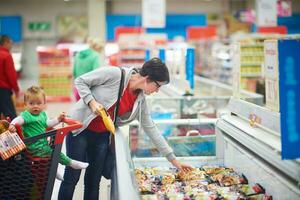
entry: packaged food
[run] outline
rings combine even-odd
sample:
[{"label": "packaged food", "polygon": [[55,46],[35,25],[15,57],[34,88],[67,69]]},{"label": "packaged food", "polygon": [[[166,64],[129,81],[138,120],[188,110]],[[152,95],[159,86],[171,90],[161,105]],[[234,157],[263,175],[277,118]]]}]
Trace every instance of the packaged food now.
[{"label": "packaged food", "polygon": [[223,174],[228,173],[232,173],[234,172],[233,168],[218,167],[216,166],[204,166],[202,167],[204,171],[208,174],[217,174],[221,173]]},{"label": "packaged food", "polygon": [[149,195],[148,194],[146,195],[141,195],[141,200],[157,200],[157,196],[153,194]]},{"label": "packaged food", "polygon": [[265,194],[257,194],[253,195],[247,196],[247,200],[272,200],[272,196]]},{"label": "packaged food", "polygon": [[247,185],[248,181],[244,175],[236,172],[231,168],[212,166],[205,166],[201,168],[195,168],[189,172],[179,172],[173,168],[165,168],[161,167],[149,168],[140,168],[135,170],[141,195],[141,199],[150,200],[154,199],[161,200],[236,200],[270,200],[273,198],[265,194],[265,190],[261,185],[257,184],[253,186]]},{"label": "packaged food", "polygon": [[236,190],[241,192],[248,196],[250,195],[259,194],[263,194],[265,193],[265,189],[259,184],[255,184],[254,186],[251,186],[247,184],[242,184],[234,186],[236,189]]},{"label": "packaged food", "polygon": [[140,182],[139,185],[139,190],[141,194],[154,194],[154,192],[152,192],[152,184],[150,182],[144,181],[145,182]]},{"label": "packaged food", "polygon": [[218,182],[220,186],[228,186],[240,184],[247,184],[248,182],[248,181],[244,175],[239,175],[236,173],[229,173],[227,174],[219,174],[213,175],[210,177],[213,181]]},{"label": "packaged food", "polygon": [[197,180],[201,180],[206,179],[206,175],[205,171],[202,171],[198,168],[194,168],[194,169],[188,172],[185,172],[181,171],[177,174],[179,179],[182,181],[188,181]]},{"label": "packaged food", "polygon": [[168,174],[164,174],[162,177],[162,184],[170,184],[174,183],[175,179],[175,175],[170,173],[166,173]]}]

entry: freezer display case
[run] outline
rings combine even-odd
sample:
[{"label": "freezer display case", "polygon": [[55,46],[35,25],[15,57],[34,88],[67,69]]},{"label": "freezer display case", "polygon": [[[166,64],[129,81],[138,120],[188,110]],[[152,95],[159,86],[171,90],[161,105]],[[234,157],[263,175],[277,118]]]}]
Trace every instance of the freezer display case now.
[{"label": "freezer display case", "polygon": [[300,163],[299,159],[291,160],[283,160],[281,154],[280,113],[271,111],[270,110],[250,103],[232,98],[228,104],[228,108],[230,112],[221,116],[216,125],[216,130],[217,134],[222,135],[224,139],[220,145],[224,150],[222,157],[224,158],[224,162],[244,173],[253,181],[261,183],[269,193],[273,195],[274,199],[286,200],[289,199],[300,199],[300,191],[299,187],[300,179]]},{"label": "freezer display case", "polygon": [[[281,160],[281,154],[279,115],[264,108],[241,100],[231,99],[228,105],[228,112],[221,113],[219,118],[216,123],[215,146],[215,155],[209,156],[190,156],[178,157],[178,159],[193,166],[198,168],[200,171],[208,167],[218,166],[225,169],[232,169],[242,177],[246,177],[248,188],[253,191],[257,183],[264,189],[259,194],[247,196],[243,199],[270,199],[270,198],[283,200],[294,199],[300,199],[300,191],[299,187],[300,177],[300,160]],[[141,188],[137,180],[138,169],[149,170],[170,170],[171,165],[165,158],[159,157],[141,158],[133,157],[129,146],[130,137],[128,129],[120,131],[116,134],[116,166],[115,175],[112,181],[112,199],[157,199],[157,196],[141,196]],[[201,195],[197,197],[172,195],[174,196],[164,196],[160,199],[219,199],[212,196]],[[227,195],[222,194],[223,199],[237,199],[235,195]],[[227,189],[229,191],[230,186],[217,191],[218,194]],[[205,177],[212,177],[210,175]],[[177,187],[172,186],[173,189]]]},{"label": "freezer display case", "polygon": [[[156,120],[155,122],[160,132],[174,151],[175,155],[179,157],[188,156],[215,156],[215,125],[216,119],[174,119],[168,120]],[[137,157],[141,158],[150,157],[161,157],[161,155],[157,149],[151,141],[151,140],[143,130],[139,128],[138,123],[132,123],[129,127],[129,145],[130,149],[131,157]]]},{"label": "freezer display case", "polygon": [[[147,97],[148,106],[152,114],[153,119],[172,119],[195,118],[216,118],[216,113],[221,109],[225,108],[233,92],[232,87],[222,83],[216,81],[200,77],[195,75],[195,86],[194,95],[192,96],[185,94],[184,87],[181,80],[177,77],[171,77],[171,83],[161,88],[157,94]],[[245,100],[259,105],[263,105],[263,97],[262,95],[249,92],[245,91],[241,91],[241,98],[245,99]]]}]

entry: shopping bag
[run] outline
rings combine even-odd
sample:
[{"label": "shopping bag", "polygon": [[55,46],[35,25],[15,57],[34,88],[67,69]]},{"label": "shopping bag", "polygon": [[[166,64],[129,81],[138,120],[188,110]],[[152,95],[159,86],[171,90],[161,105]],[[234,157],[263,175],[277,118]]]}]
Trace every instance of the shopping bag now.
[{"label": "shopping bag", "polygon": [[16,132],[12,133],[11,132],[7,130],[0,135],[0,155],[3,160],[5,160],[17,154],[22,151],[26,148],[26,146],[22,140]]},{"label": "shopping bag", "polygon": [[[102,174],[106,179],[111,179],[112,177],[112,173],[115,167],[116,158],[115,151],[115,140],[114,135],[116,124],[116,120],[119,109],[120,99],[123,91],[124,85],[124,81],[125,73],[124,69],[120,68],[121,70],[121,79],[119,88],[118,97],[116,104],[116,106],[114,112],[114,123],[113,125],[111,121],[104,125],[108,128],[106,129],[111,132],[109,140],[109,146],[108,150],[104,164],[104,166]],[[113,127],[114,128],[109,128],[109,127]]]},{"label": "shopping bag", "polygon": [[[107,179],[111,179],[112,177],[112,173],[116,165],[115,166],[116,162],[116,157],[114,147],[114,141],[111,141],[110,145],[108,149],[108,150],[104,164],[102,175]],[[115,137],[113,137],[112,140],[114,140],[113,138]]]}]

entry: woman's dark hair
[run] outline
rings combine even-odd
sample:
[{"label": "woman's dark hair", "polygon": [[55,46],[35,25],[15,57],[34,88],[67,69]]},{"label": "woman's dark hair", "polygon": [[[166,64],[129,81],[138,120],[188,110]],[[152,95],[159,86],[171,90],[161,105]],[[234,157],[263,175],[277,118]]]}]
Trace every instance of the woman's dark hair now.
[{"label": "woman's dark hair", "polygon": [[147,76],[148,76],[151,81],[156,81],[163,82],[166,84],[170,82],[169,72],[167,66],[158,58],[152,58],[152,59],[144,63],[142,67],[139,71],[140,75],[144,77]]}]

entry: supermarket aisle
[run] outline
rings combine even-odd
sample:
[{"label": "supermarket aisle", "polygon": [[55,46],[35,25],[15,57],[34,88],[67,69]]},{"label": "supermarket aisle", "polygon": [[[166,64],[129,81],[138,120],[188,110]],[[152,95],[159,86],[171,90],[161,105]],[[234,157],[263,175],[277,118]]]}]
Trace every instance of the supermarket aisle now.
[{"label": "supermarket aisle", "polygon": [[[54,117],[58,115],[59,113],[63,111],[68,112],[72,105],[72,103],[49,103],[48,106],[47,110],[48,114],[50,117]],[[83,198],[83,190],[84,192],[83,182],[84,170],[83,170],[74,195],[74,200],[82,200]],[[109,198],[108,193],[109,195],[108,188],[110,181],[103,179],[102,183],[101,181],[100,191],[101,191],[100,195],[100,199],[103,200],[108,200]],[[55,183],[52,196],[52,200],[56,200],[57,198],[58,191],[60,186],[61,181],[56,180]],[[58,170],[62,173],[64,172],[64,166],[63,166],[59,164]],[[65,152],[65,145],[64,143],[62,150],[62,152],[66,153]]]}]

